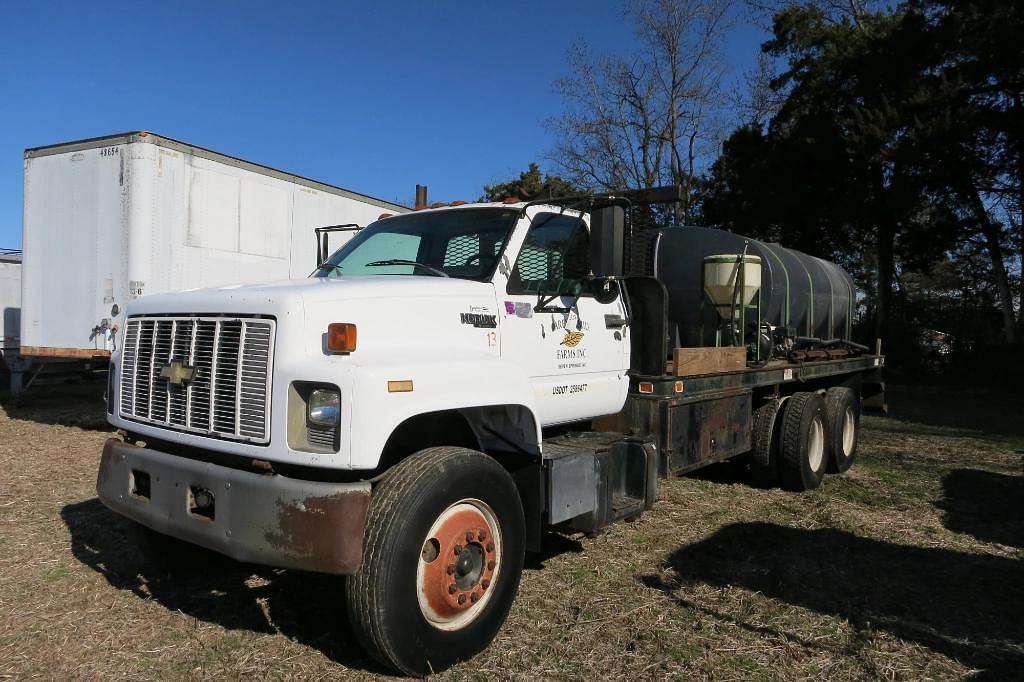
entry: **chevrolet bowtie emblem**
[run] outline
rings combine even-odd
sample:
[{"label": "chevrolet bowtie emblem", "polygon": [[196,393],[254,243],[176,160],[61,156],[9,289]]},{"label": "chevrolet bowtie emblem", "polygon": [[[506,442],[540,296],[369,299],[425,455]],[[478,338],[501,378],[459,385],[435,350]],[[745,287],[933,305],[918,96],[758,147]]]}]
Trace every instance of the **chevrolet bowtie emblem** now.
[{"label": "chevrolet bowtie emblem", "polygon": [[171,384],[179,386],[186,382],[191,381],[195,373],[195,368],[184,363],[179,360],[174,360],[163,366],[160,373],[160,378],[165,379]]}]

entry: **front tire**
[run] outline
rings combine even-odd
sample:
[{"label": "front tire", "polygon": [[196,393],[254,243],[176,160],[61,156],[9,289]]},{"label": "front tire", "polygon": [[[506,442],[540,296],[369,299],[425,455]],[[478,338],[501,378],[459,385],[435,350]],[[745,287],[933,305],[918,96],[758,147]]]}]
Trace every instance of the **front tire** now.
[{"label": "front tire", "polygon": [[780,472],[783,485],[789,489],[799,491],[815,489],[819,486],[825,473],[827,465],[828,445],[825,406],[822,396],[812,392],[800,392],[792,395],[784,405],[780,446],[781,461]]},{"label": "front tire", "polygon": [[404,674],[420,676],[440,671],[483,650],[492,640],[506,618],[518,588],[525,550],[525,524],[521,502],[513,480],[502,466],[483,453],[456,447],[439,447],[422,450],[394,466],[374,488],[367,519],[362,570],[349,577],[346,597],[349,620],[366,651],[381,663]]}]

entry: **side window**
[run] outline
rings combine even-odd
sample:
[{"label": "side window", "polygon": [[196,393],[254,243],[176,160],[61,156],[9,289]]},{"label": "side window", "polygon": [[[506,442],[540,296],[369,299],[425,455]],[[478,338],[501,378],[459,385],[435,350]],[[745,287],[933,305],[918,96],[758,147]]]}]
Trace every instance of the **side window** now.
[{"label": "side window", "polygon": [[584,279],[590,272],[589,234],[584,224],[574,216],[547,213],[538,215],[525,239],[509,281],[508,289],[510,293],[554,293],[574,294],[579,291]]}]

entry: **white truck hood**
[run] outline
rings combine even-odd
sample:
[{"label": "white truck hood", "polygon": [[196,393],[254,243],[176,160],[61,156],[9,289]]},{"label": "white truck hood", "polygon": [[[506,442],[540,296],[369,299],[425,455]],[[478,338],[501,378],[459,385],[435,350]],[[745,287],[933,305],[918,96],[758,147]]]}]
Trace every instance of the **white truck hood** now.
[{"label": "white truck hood", "polygon": [[388,298],[399,299],[475,298],[494,291],[490,283],[430,276],[380,275],[345,278],[312,278],[301,280],[286,280],[256,285],[239,285],[189,290],[143,297],[128,304],[126,315],[151,314],[203,314],[207,313],[254,314],[274,314],[280,311],[294,310],[303,305]]},{"label": "white truck hood", "polygon": [[276,319],[278,348],[286,348],[288,353],[302,352],[307,356],[324,356],[323,335],[331,322],[355,323],[358,329],[358,349],[348,361],[357,365],[389,358],[393,363],[397,354],[407,354],[411,349],[419,357],[449,357],[454,350],[491,355],[496,351],[496,338],[488,333],[494,331],[498,323],[494,288],[492,283],[430,276],[382,275],[345,278],[316,278],[193,290],[142,297],[128,305],[125,315],[194,315],[269,316]]}]

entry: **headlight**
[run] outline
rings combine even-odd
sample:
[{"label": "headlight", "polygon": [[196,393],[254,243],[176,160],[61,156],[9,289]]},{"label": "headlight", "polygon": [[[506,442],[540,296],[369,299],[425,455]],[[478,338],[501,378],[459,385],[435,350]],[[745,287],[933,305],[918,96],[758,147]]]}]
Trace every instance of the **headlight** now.
[{"label": "headlight", "polygon": [[308,424],[325,427],[331,427],[338,424],[340,413],[340,397],[337,391],[326,389],[317,389],[311,392],[308,402],[307,418]]}]

